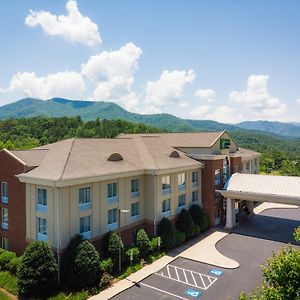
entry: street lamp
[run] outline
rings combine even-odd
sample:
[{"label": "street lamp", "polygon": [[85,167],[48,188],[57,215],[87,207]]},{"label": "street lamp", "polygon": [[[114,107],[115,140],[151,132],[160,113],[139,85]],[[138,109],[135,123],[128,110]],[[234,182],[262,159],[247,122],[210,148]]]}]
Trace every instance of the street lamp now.
[{"label": "street lamp", "polygon": [[121,273],[121,234],[120,229],[121,225],[120,227],[121,219],[121,213],[127,213],[130,211],[128,210],[122,209],[122,211],[119,207],[118,212],[118,232],[120,241],[119,246],[119,273]]}]

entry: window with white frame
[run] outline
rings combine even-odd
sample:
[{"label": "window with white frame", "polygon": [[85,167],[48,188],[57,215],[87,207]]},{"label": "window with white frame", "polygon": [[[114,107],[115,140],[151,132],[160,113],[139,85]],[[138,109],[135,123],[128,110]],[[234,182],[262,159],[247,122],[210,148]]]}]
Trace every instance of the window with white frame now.
[{"label": "window with white frame", "polygon": [[79,205],[82,205],[87,204],[91,202],[91,194],[90,187],[85,187],[87,188],[80,188],[79,191]]},{"label": "window with white frame", "polygon": [[107,186],[107,196],[108,198],[112,198],[117,197],[117,182],[112,182],[114,183],[109,183]]},{"label": "window with white frame", "polygon": [[166,190],[170,189],[171,185],[170,187],[170,177],[169,175],[167,176],[163,176],[162,179],[162,190]]},{"label": "window with white frame", "polygon": [[112,209],[108,210],[108,225],[112,224],[117,223],[117,208]]},{"label": "window with white frame", "polygon": [[84,216],[86,217],[81,217],[79,220],[79,234],[84,234],[91,231],[91,217],[89,216]]},{"label": "window with white frame", "polygon": [[47,190],[42,188],[38,188],[37,192],[37,196],[38,200],[37,198],[38,205],[48,206],[47,205]]},{"label": "window with white frame", "polygon": [[136,179],[132,179],[131,182],[131,193],[138,193],[139,191],[139,180],[137,177]]},{"label": "window with white frame", "polygon": [[192,194],[192,202],[197,202],[199,199],[199,192],[197,191],[193,191]]},{"label": "window with white frame", "polygon": [[193,171],[192,174],[192,183],[194,183],[198,182],[199,179],[198,178],[199,174],[198,176],[198,171]]},{"label": "window with white frame", "polygon": [[131,217],[134,217],[139,216],[139,204],[137,201],[136,203],[132,203],[131,206]]},{"label": "window with white frame", "polygon": [[216,169],[218,170],[215,170],[215,185],[220,185],[221,181],[221,178],[220,169]]},{"label": "window with white frame", "polygon": [[5,250],[8,250],[8,239],[4,237],[1,237],[1,248]]},{"label": "window with white frame", "polygon": [[39,240],[44,239],[47,237],[47,219],[39,217],[37,219],[37,226],[38,238]]},{"label": "window with white frame", "polygon": [[186,185],[185,184],[185,173],[179,173],[178,176],[178,186]]},{"label": "window with white frame", "polygon": [[246,162],[246,170],[250,170],[250,162]]},{"label": "window with white frame", "polygon": [[164,201],[163,199],[162,206],[162,210],[163,214],[165,212],[169,212],[170,210],[170,199],[165,199]]},{"label": "window with white frame", "polygon": [[2,202],[7,203],[8,199],[8,183],[6,182],[1,182],[1,194]]},{"label": "window with white frame", "polygon": [[9,222],[8,209],[6,208],[2,208],[2,229],[3,229],[7,230],[8,228]]},{"label": "window with white frame", "polygon": [[257,159],[254,159],[254,165],[257,166]]},{"label": "window with white frame", "polygon": [[180,207],[185,206],[186,200],[186,196],[184,193],[183,195],[179,195],[178,198],[178,207]]}]

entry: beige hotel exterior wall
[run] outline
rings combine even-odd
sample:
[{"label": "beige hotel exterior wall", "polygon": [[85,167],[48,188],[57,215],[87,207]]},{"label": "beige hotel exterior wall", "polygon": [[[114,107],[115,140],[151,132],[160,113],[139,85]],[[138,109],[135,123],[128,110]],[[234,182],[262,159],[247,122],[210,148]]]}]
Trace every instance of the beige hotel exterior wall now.
[{"label": "beige hotel exterior wall", "polygon": [[[171,195],[162,195],[161,189],[162,179],[163,175],[143,175],[130,177],[118,178],[114,180],[96,182],[88,184],[57,188],[30,184],[26,184],[26,240],[31,241],[36,240],[37,232],[37,217],[47,218],[47,227],[48,243],[55,248],[57,244],[58,226],[60,233],[60,248],[64,249],[73,235],[79,232],[79,217],[91,216],[91,241],[97,240],[108,231],[107,222],[107,210],[117,208],[131,210],[131,203],[139,202],[139,219],[132,222],[130,213],[121,213],[121,227],[129,227],[142,221],[153,224],[155,215],[154,212],[155,204],[154,200],[156,197],[156,224],[162,219],[162,200],[170,198],[171,205],[171,219],[177,214],[178,198],[180,194],[186,194],[186,209],[190,206],[192,198],[192,191],[199,190],[199,203],[201,206],[201,168],[194,168],[196,169],[165,174],[171,176]],[[79,196],[79,188],[91,187],[91,209],[83,211],[79,210],[78,200]],[[47,212],[41,213],[37,211],[37,188],[43,188],[47,189]],[[118,182],[118,202],[110,205],[107,200],[107,184],[113,182]],[[186,190],[179,193],[177,183],[178,174],[184,172],[186,175]],[[139,178],[139,197],[131,198],[131,179]],[[198,187],[192,187],[192,171],[198,170],[199,175],[199,183]],[[57,195],[59,195],[59,209],[57,209]],[[59,212],[59,222],[57,216],[57,212]]]}]

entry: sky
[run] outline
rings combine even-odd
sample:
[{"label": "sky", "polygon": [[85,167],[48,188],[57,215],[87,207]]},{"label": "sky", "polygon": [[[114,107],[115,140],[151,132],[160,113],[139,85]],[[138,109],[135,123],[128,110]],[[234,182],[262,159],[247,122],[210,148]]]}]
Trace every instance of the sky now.
[{"label": "sky", "polygon": [[45,100],[56,97],[78,100],[111,101],[130,111],[144,114],[153,113],[170,113],[182,118],[203,120],[208,119],[226,123],[236,123],[247,120],[264,120],[288,122],[300,122],[300,0],[244,0],[163,0],[65,0],[7,0],[0,3],[0,106],[28,97]]}]

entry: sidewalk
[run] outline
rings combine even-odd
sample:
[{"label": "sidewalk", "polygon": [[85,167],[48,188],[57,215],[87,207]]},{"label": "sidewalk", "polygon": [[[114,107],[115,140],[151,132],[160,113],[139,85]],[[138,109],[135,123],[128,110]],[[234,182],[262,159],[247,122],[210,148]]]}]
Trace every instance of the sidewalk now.
[{"label": "sidewalk", "polygon": [[209,264],[225,268],[236,268],[240,265],[235,261],[224,256],[215,248],[216,243],[229,234],[218,229],[211,229],[202,235],[171,251],[166,255],[151,264],[146,266],[140,270],[113,285],[99,294],[92,297],[89,299],[96,300],[109,299],[132,286],[136,283],[141,281],[147,277],[161,269],[178,257],[182,257]]}]

